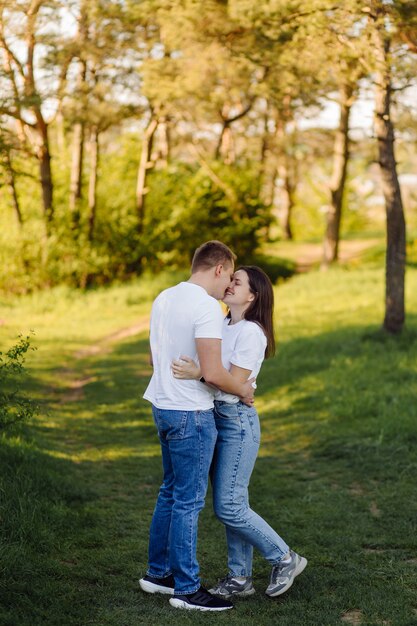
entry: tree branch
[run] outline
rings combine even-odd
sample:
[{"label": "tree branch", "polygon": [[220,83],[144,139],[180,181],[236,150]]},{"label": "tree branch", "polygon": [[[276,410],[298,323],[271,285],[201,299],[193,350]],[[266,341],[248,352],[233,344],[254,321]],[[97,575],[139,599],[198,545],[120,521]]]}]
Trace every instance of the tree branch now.
[{"label": "tree branch", "polygon": [[25,76],[23,64],[22,64],[10,48],[5,37],[4,30],[3,14],[0,14],[0,43],[5,53],[10,65],[11,59],[16,66],[22,78],[25,79]]},{"label": "tree branch", "polygon": [[200,153],[194,143],[188,143],[187,146],[188,149],[193,155],[212,181],[218,188],[222,190],[228,199],[234,204],[238,204],[238,199],[234,190],[220,179]]},{"label": "tree branch", "polygon": [[222,119],[225,125],[229,125],[245,116],[251,109],[253,105],[253,103],[255,99],[256,98],[252,97],[250,102],[241,112],[230,118],[225,118],[221,112],[221,115]]},{"label": "tree branch", "polygon": [[21,117],[20,111],[14,111],[3,106],[0,106],[0,115],[3,115],[14,118],[20,122],[24,125],[31,128],[36,128],[36,125],[29,122],[25,120]]}]

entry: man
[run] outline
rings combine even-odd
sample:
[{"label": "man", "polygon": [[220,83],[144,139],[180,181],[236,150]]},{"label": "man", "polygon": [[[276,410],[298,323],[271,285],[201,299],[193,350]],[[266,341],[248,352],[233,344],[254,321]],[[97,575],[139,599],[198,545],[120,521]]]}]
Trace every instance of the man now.
[{"label": "man", "polygon": [[[221,364],[221,343],[223,316],[218,302],[223,296],[233,277],[235,255],[225,244],[210,240],[198,248],[193,257],[190,279],[162,292],[156,299],[152,307],[150,336],[151,349],[154,372],[143,398],[150,401],[161,444],[164,475],[150,528],[149,561],[147,575],[140,580],[141,589],[149,593],[163,593],[171,595],[170,603],[173,607],[206,611],[220,611],[234,608],[230,602],[212,595],[200,585],[199,570],[196,555],[198,516],[204,504],[208,481],[208,475],[217,435],[213,412],[213,392],[206,382],[250,402],[253,397],[252,379],[243,383],[238,382]],[[186,354],[199,361],[202,374],[200,381],[175,379],[170,364],[182,354]]]}]

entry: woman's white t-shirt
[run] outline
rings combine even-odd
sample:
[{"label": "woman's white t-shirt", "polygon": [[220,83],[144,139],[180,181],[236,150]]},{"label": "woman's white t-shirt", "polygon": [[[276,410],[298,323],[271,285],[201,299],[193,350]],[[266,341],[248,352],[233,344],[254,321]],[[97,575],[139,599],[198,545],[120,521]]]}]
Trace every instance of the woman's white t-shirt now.
[{"label": "woman's white t-shirt", "polygon": [[[224,319],[222,333],[222,350],[221,350],[223,366],[229,371],[232,364],[251,371],[249,378],[258,376],[265,355],[265,351],[267,344],[266,336],[261,328],[257,323],[247,320],[243,320],[231,325],[229,317]],[[219,400],[231,403],[236,403],[240,400],[237,396],[218,390],[215,394],[215,400]]]}]

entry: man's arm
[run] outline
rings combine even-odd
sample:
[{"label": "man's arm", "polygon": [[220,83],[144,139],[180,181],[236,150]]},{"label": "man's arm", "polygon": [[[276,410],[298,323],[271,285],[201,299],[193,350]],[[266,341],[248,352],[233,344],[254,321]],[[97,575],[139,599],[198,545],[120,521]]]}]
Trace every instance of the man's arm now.
[{"label": "man's arm", "polygon": [[[221,359],[221,339],[197,338],[196,343],[197,351],[202,375],[207,383],[216,387],[227,393],[236,395],[243,399],[248,400],[252,399],[254,395],[254,388],[251,386],[254,379],[246,380],[250,372],[239,367],[242,373],[237,377],[233,376],[230,372],[223,367]],[[244,379],[243,372],[247,373]]]}]

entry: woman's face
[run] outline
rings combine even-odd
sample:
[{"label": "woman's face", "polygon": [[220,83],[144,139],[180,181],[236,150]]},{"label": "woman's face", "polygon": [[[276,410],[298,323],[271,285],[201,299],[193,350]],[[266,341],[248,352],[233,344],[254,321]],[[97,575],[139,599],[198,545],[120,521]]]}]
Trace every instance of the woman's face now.
[{"label": "woman's face", "polygon": [[230,285],[226,290],[223,302],[229,306],[234,305],[244,306],[245,310],[254,299],[254,294],[250,291],[248,274],[243,270],[238,270],[233,274],[233,279]]}]

